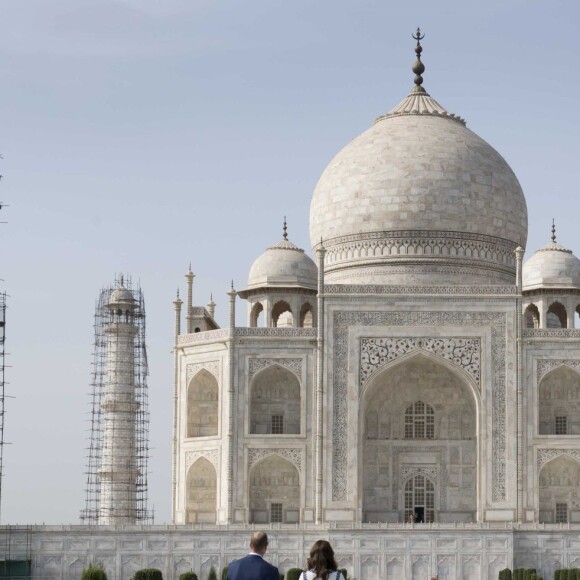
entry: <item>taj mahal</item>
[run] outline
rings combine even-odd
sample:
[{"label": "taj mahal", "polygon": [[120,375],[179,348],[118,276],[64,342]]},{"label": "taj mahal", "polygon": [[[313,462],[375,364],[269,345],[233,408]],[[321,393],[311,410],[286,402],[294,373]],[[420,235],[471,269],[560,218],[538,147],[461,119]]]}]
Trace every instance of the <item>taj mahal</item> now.
[{"label": "taj mahal", "polygon": [[[580,260],[558,240],[555,226],[546,225],[546,246],[526,249],[528,226],[526,199],[516,176],[502,155],[470,129],[462,117],[445,109],[424,87],[421,36],[417,34],[414,86],[405,98],[339,151],[323,171],[312,195],[310,210],[311,257],[291,241],[291,225],[284,222],[280,237],[253,262],[244,288],[229,290],[228,326],[220,328],[215,319],[215,304],[195,305],[194,273],[187,271],[185,292],[174,300],[172,526],[104,526],[89,532],[81,526],[38,529],[38,571],[66,578],[91,554],[113,571],[109,578],[127,578],[138,565],[158,565],[169,580],[194,566],[205,579],[211,565],[222,566],[244,554],[250,529],[266,529],[273,539],[267,557],[283,571],[302,563],[312,542],[322,536],[332,541],[340,565],[357,579],[494,578],[504,567],[533,566],[548,576],[555,568],[580,565]],[[246,311],[246,325],[236,326],[236,309]]]},{"label": "taj mahal", "polygon": [[[193,275],[189,272],[184,333],[181,327],[181,300],[175,302],[175,394],[173,518],[176,523],[429,522],[511,522],[580,523],[580,342],[579,330],[574,330],[574,314],[580,311],[580,260],[557,241],[554,227],[551,241],[523,263],[528,228],[525,196],[515,175],[501,155],[466,126],[466,121],[442,107],[423,87],[420,40],[416,41],[415,86],[401,102],[340,151],[322,173],[311,199],[310,234],[314,260],[290,241],[285,223],[282,237],[253,262],[245,289],[230,292],[230,327],[219,330],[209,308],[191,305]],[[236,297],[246,301],[247,326],[234,327]]]}]

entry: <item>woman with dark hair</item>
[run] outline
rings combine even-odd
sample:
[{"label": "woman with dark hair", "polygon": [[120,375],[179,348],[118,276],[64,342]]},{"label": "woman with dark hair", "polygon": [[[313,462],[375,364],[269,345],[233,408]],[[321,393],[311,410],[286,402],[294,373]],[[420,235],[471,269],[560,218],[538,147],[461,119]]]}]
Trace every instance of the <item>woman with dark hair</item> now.
[{"label": "woman with dark hair", "polygon": [[323,540],[319,540],[312,546],[307,563],[308,570],[301,575],[301,580],[345,580],[340,571],[337,571],[337,566],[334,555],[334,552],[329,542]]}]

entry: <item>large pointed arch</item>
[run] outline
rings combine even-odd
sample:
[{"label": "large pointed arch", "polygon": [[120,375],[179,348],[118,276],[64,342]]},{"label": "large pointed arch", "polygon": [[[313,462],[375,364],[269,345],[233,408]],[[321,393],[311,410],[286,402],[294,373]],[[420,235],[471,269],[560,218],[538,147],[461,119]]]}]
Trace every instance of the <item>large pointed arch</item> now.
[{"label": "large pointed arch", "polygon": [[214,436],[218,436],[219,418],[219,386],[216,377],[206,369],[201,369],[190,380],[187,391],[187,406],[186,437],[191,438],[195,437]]},{"label": "large pointed arch", "polygon": [[[359,456],[362,460],[359,472],[360,506],[364,521],[404,521],[405,509],[404,482],[403,474],[409,470],[411,464],[427,472],[438,474],[449,473],[449,485],[437,485],[437,511],[433,516],[435,521],[462,522],[474,521],[479,517],[478,496],[480,477],[479,457],[481,404],[479,386],[465,370],[435,354],[417,349],[383,366],[361,387],[359,409]],[[410,416],[412,420],[424,418],[425,428],[405,428]],[[422,416],[408,415],[410,409],[423,410]]]},{"label": "large pointed arch", "polygon": [[249,387],[250,395],[249,430],[250,434],[275,435],[300,434],[301,429],[301,384],[299,378],[292,370],[277,364],[273,364],[260,370],[253,376]]},{"label": "large pointed arch", "polygon": [[250,523],[296,523],[300,522],[301,504],[301,490],[300,473],[297,467],[289,460],[276,453],[272,453],[256,462],[249,470],[248,481],[248,495],[249,517]]},{"label": "large pointed arch", "polygon": [[538,384],[538,427],[540,435],[580,435],[580,372],[564,363],[544,374]]},{"label": "large pointed arch", "polygon": [[569,523],[572,510],[577,509],[577,490],[580,485],[580,460],[564,452],[543,465],[538,474],[538,499],[539,519],[540,523]]},{"label": "large pointed arch", "polygon": [[186,512],[186,523],[216,523],[217,505],[217,474],[214,466],[206,457],[200,457],[191,465],[187,473],[186,482],[186,496],[185,500]]}]

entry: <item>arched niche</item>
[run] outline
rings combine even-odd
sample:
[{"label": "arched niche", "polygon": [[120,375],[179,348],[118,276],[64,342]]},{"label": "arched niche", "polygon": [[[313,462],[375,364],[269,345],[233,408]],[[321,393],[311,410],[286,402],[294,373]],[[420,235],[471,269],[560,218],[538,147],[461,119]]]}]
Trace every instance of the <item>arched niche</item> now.
[{"label": "arched niche", "polygon": [[540,315],[537,306],[534,304],[529,304],[526,308],[524,312],[524,322],[525,328],[530,329],[535,329],[539,328]]},{"label": "arched niche", "polygon": [[187,437],[192,437],[215,436],[218,434],[218,410],[219,388],[217,380],[214,375],[203,369],[195,375],[190,382],[187,393]]},{"label": "arched niche", "polygon": [[544,435],[580,435],[580,374],[568,366],[562,365],[546,374],[541,380],[538,388],[539,400],[538,404],[539,414],[539,434]]},{"label": "arched niche", "polygon": [[[477,492],[477,468],[478,392],[475,383],[460,369],[454,370],[449,363],[427,353],[416,353],[388,365],[375,375],[364,388],[361,407],[363,430],[361,475],[363,520],[371,522],[384,521],[405,521],[405,503],[404,482],[408,473],[433,474],[437,496],[433,519],[442,522],[467,522],[476,520]],[[436,478],[448,473],[447,485],[437,485]]]},{"label": "arched niche", "polygon": [[314,326],[313,309],[310,303],[307,302],[302,305],[300,313],[300,327],[308,328],[312,328]]},{"label": "arched niche", "polygon": [[547,311],[547,328],[567,328],[567,315],[566,308],[558,301],[551,303]]},{"label": "arched niche", "polygon": [[276,454],[273,454],[259,461],[252,469],[250,473],[249,497],[250,517],[250,523],[298,523],[300,519],[300,479],[298,469],[289,461]]},{"label": "arched niche", "polygon": [[188,470],[186,481],[186,523],[198,523],[202,522],[211,523],[216,523],[217,480],[217,476],[216,471],[212,463],[204,457],[199,457]]},{"label": "arched niche", "polygon": [[580,521],[580,499],[578,495],[578,487],[580,483],[580,462],[566,455],[562,455],[550,461],[543,466],[539,474],[539,521],[545,523],[566,523],[572,521]]},{"label": "arched niche", "polygon": [[272,312],[272,327],[285,326],[290,326],[290,327],[294,325],[293,315],[292,310],[289,304],[285,300],[280,300],[273,305]]},{"label": "arched niche", "polygon": [[301,395],[300,382],[294,373],[285,368],[278,365],[272,365],[258,372],[251,381],[250,388],[251,395],[250,404],[250,433],[267,435],[300,434],[301,412]]},{"label": "arched niche", "polygon": [[250,317],[250,327],[258,327],[263,326],[263,310],[264,310],[263,306],[260,302],[256,302],[253,306],[251,310]]}]

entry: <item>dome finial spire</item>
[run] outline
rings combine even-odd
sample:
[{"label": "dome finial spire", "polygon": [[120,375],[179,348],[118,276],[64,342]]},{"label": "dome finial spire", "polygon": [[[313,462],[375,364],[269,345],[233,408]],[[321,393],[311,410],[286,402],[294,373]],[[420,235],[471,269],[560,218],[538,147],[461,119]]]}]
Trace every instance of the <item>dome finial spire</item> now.
[{"label": "dome finial spire", "polygon": [[551,238],[552,242],[556,243],[556,232],[555,221],[553,217],[552,223],[552,227],[551,229],[552,233]]},{"label": "dome finial spire", "polygon": [[420,41],[425,37],[425,33],[421,34],[420,28],[418,26],[416,33],[412,35],[412,38],[416,40],[417,44],[415,50],[416,55],[417,59],[413,65],[412,70],[416,74],[414,81],[415,85],[418,87],[422,86],[423,80],[422,74],[425,70],[425,67],[421,60],[422,47]]},{"label": "dome finial spire", "polygon": [[287,229],[287,225],[286,216],[284,216],[283,227],[283,239],[286,240],[288,239]]}]

